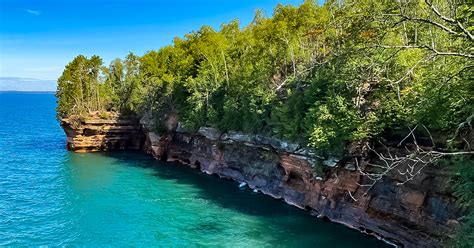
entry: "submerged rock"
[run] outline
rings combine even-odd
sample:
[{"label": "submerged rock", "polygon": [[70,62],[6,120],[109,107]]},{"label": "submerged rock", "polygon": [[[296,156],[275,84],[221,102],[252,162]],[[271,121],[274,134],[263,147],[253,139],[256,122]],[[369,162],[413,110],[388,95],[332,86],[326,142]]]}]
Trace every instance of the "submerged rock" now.
[{"label": "submerged rock", "polygon": [[[137,120],[116,118],[109,120],[90,119],[80,121],[77,126],[65,119],[61,124],[68,137],[68,148],[75,151],[87,151],[133,149],[143,149],[159,159],[178,162],[200,170],[208,174],[213,174],[238,181],[240,189],[247,186],[257,191],[285,201],[300,208],[317,212],[320,216],[381,237],[407,247],[434,247],[441,246],[440,240],[451,237],[454,231],[459,213],[455,205],[455,200],[446,187],[449,177],[444,174],[428,169],[410,183],[399,185],[400,179],[395,175],[389,174],[369,191],[359,185],[368,184],[353,163],[338,166],[340,159],[333,157],[326,159],[318,158],[315,151],[292,144],[258,135],[249,135],[237,132],[229,132],[221,135],[216,129],[205,127],[194,133],[185,130],[177,123],[175,132],[171,131],[160,134],[153,132],[147,127],[140,128]],[[319,165],[324,165],[324,172],[316,172]]]}]

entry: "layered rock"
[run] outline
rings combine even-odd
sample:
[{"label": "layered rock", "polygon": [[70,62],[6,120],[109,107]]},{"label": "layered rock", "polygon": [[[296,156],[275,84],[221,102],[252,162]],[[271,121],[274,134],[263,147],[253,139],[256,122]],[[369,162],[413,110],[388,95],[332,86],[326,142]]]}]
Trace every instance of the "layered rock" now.
[{"label": "layered rock", "polygon": [[138,119],[134,118],[117,116],[104,119],[98,116],[91,116],[83,118],[82,117],[72,116],[73,117],[61,119],[61,124],[67,136],[67,146],[69,150],[80,152],[105,151],[112,150],[137,150],[141,148],[145,137],[141,129],[141,126]]},{"label": "layered rock", "polygon": [[409,182],[399,186],[403,179],[398,172],[390,173],[367,192],[367,188],[359,185],[367,184],[366,178],[357,170],[352,157],[321,157],[313,150],[283,141],[258,135],[251,135],[235,132],[221,133],[211,128],[202,128],[197,132],[186,131],[176,123],[175,117],[172,122],[165,125],[169,131],[159,134],[153,132],[148,121],[141,120],[141,130],[136,120],[84,120],[77,126],[72,126],[70,121],[63,121],[62,125],[67,133],[69,150],[88,151],[119,149],[139,149],[142,141],[142,149],[160,160],[175,161],[199,169],[204,172],[246,183],[252,188],[306,210],[312,211],[319,216],[383,238],[387,241],[407,247],[433,247],[440,246],[442,240],[450,237],[458,223],[456,219],[458,214],[454,199],[450,194],[447,187],[449,178],[441,168],[429,168]]},{"label": "layered rock", "polygon": [[454,199],[449,193],[447,187],[448,176],[443,173],[440,168],[428,169],[411,181],[402,185],[397,185],[404,180],[397,172],[389,174],[369,191],[360,185],[366,184],[364,176],[358,171],[350,158],[328,158],[318,157],[314,151],[286,142],[257,135],[248,135],[234,132],[222,134],[210,128],[201,128],[196,134],[179,130],[170,137],[170,133],[161,136],[149,149],[162,151],[165,146],[167,152],[153,153],[161,159],[183,163],[199,169],[208,174],[214,174],[241,182],[245,182],[252,188],[296,206],[314,212],[319,216],[380,237],[389,242],[407,247],[434,247],[442,245],[440,241],[449,237],[458,223],[456,219],[458,215]]}]

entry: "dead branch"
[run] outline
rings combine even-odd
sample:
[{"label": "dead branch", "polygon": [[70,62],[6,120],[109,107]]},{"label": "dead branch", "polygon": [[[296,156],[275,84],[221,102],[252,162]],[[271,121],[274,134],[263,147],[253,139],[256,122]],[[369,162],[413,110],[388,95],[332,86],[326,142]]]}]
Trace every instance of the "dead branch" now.
[{"label": "dead branch", "polygon": [[408,127],[410,131],[398,144],[399,148],[405,140],[410,136],[411,136],[416,129],[417,129],[418,125],[417,125],[412,129]]},{"label": "dead branch", "polygon": [[[413,128],[409,128],[410,132],[405,137],[399,144],[399,147],[410,135],[413,139],[413,144],[415,147],[410,149],[408,146],[404,146],[407,152],[405,156],[400,156],[391,152],[390,149],[382,144],[386,150],[385,152],[380,152],[368,145],[368,149],[377,156],[379,163],[368,163],[366,164],[376,170],[372,170],[361,167],[357,158],[355,158],[356,169],[362,176],[366,178],[368,182],[360,185],[358,186],[364,188],[363,196],[366,196],[371,189],[380,181],[390,173],[397,173],[403,177],[404,179],[396,184],[399,185],[403,185],[413,180],[418,175],[428,166],[436,163],[441,159],[445,157],[463,155],[473,155],[474,151],[463,151],[449,152],[439,151],[434,149],[435,144],[431,135],[426,126],[422,125],[430,137],[433,146],[428,149],[422,147],[418,145],[414,133],[419,125],[418,125]],[[349,192],[352,199],[357,200],[351,192]]]},{"label": "dead branch", "polygon": [[471,123],[474,118],[474,113],[472,114],[463,122],[459,124],[452,139],[450,140],[454,140],[459,134],[461,129],[467,126],[472,129],[472,125]]},{"label": "dead branch", "polygon": [[[425,23],[436,27],[452,35],[466,37],[472,42],[474,42],[474,35],[468,30],[458,21],[452,18],[448,17],[444,15],[429,1],[425,0],[425,3],[429,6],[433,13],[446,23],[446,25],[439,22],[434,21],[430,19],[426,19],[422,18],[408,16],[404,14],[384,14],[387,16],[396,16],[401,17],[401,20],[394,25],[397,25],[400,23],[404,23],[406,21],[411,21]],[[458,29],[462,32],[458,32],[453,29],[453,27]],[[451,24],[451,27],[446,26]]]},{"label": "dead branch", "polygon": [[455,20],[455,19],[450,18],[443,15],[441,13],[429,0],[425,0],[425,2],[432,10],[435,14],[443,20],[447,22],[458,26],[468,38],[472,41],[474,41],[474,37],[460,22]]},{"label": "dead branch", "polygon": [[455,52],[451,52],[439,51],[436,49],[426,45],[376,45],[373,47],[392,49],[390,48],[405,49],[423,49],[428,50],[434,53],[434,55],[445,56],[456,56],[470,58],[474,58],[474,54]]}]

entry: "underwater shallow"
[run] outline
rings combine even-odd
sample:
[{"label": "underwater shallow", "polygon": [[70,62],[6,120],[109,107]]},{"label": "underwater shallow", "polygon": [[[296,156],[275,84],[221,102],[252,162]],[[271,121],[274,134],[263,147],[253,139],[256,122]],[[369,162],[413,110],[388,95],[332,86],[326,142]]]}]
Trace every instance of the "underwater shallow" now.
[{"label": "underwater shallow", "polygon": [[317,219],[306,212],[264,195],[252,192],[249,188],[240,189],[237,182],[217,178],[181,165],[158,161],[140,153],[91,153],[83,154],[68,152],[65,147],[65,136],[55,118],[55,98],[53,93],[0,93],[0,246],[36,246],[40,245],[59,246],[162,246],[183,247],[206,246],[243,247],[387,247],[387,245],[373,237],[365,235],[341,225]]}]

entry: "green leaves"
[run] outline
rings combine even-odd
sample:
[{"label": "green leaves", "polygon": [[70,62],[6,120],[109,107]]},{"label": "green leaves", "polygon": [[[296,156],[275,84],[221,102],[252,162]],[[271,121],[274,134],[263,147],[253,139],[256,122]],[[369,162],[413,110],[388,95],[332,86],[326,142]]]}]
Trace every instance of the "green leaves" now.
[{"label": "green leaves", "polygon": [[457,5],[443,1],[427,2],[419,0],[396,2],[382,2],[373,0],[353,1],[328,1],[321,7],[314,1],[308,0],[298,7],[277,5],[272,17],[265,17],[261,11],[256,13],[254,21],[242,29],[238,20],[222,25],[220,31],[206,26],[181,38],[175,38],[173,44],[147,53],[142,58],[130,53],[124,60],[116,59],[106,68],[101,66],[102,62],[99,57],[94,56],[89,59],[79,55],[68,65],[59,81],[58,95],[59,99],[58,114],[62,116],[96,110],[111,110],[141,115],[148,111],[159,117],[170,111],[179,116],[183,123],[196,128],[203,125],[215,126],[223,130],[238,130],[276,136],[321,148],[340,147],[345,143],[378,136],[386,130],[410,125],[423,124],[433,130],[453,134],[457,125],[473,113],[472,61],[469,57],[473,43],[463,29],[472,30],[472,0],[462,1]]},{"label": "green leaves", "polygon": [[[300,7],[277,5],[272,17],[265,17],[261,11],[257,11],[253,22],[242,28],[238,20],[222,25],[219,31],[206,26],[181,38],[175,38],[173,44],[147,53],[141,57],[130,53],[124,60],[116,59],[106,69],[97,55],[89,59],[80,55],[68,64],[58,82],[58,118],[84,114],[96,111],[113,111],[141,116],[151,114],[159,124],[170,114],[178,117],[180,122],[190,129],[197,129],[202,126],[213,126],[225,131],[229,130],[263,134],[293,141],[331,153],[346,149],[348,143],[366,141],[409,126],[423,125],[445,143],[448,136],[452,147],[471,147],[470,140],[460,136],[473,131],[469,121],[474,112],[474,41],[471,36],[474,29],[472,0],[452,1],[434,1],[415,0],[403,1],[353,0],[343,1],[329,0],[321,7],[311,0],[306,0]],[[464,206],[472,208],[472,168],[467,168],[456,185],[458,197]],[[472,233],[473,218],[471,213],[467,226]],[[472,235],[465,239],[472,241]]]},{"label": "green leaves", "polygon": [[474,163],[469,156],[460,156],[445,162],[455,166],[456,171],[459,171],[458,175],[454,181],[453,187],[454,191],[454,195],[458,198],[458,204],[462,209],[464,214],[463,219],[464,224],[458,234],[455,240],[449,245],[454,245],[454,247],[471,247],[474,243]]},{"label": "green leaves", "polygon": [[88,113],[102,109],[107,99],[102,99],[104,89],[101,86],[102,82],[100,76],[102,72],[102,62],[101,58],[97,56],[92,56],[89,60],[85,56],[79,55],[70,62],[66,67],[58,81],[58,88],[56,94],[58,100],[58,104],[57,108],[58,118],[63,118],[75,114],[83,114]]}]

